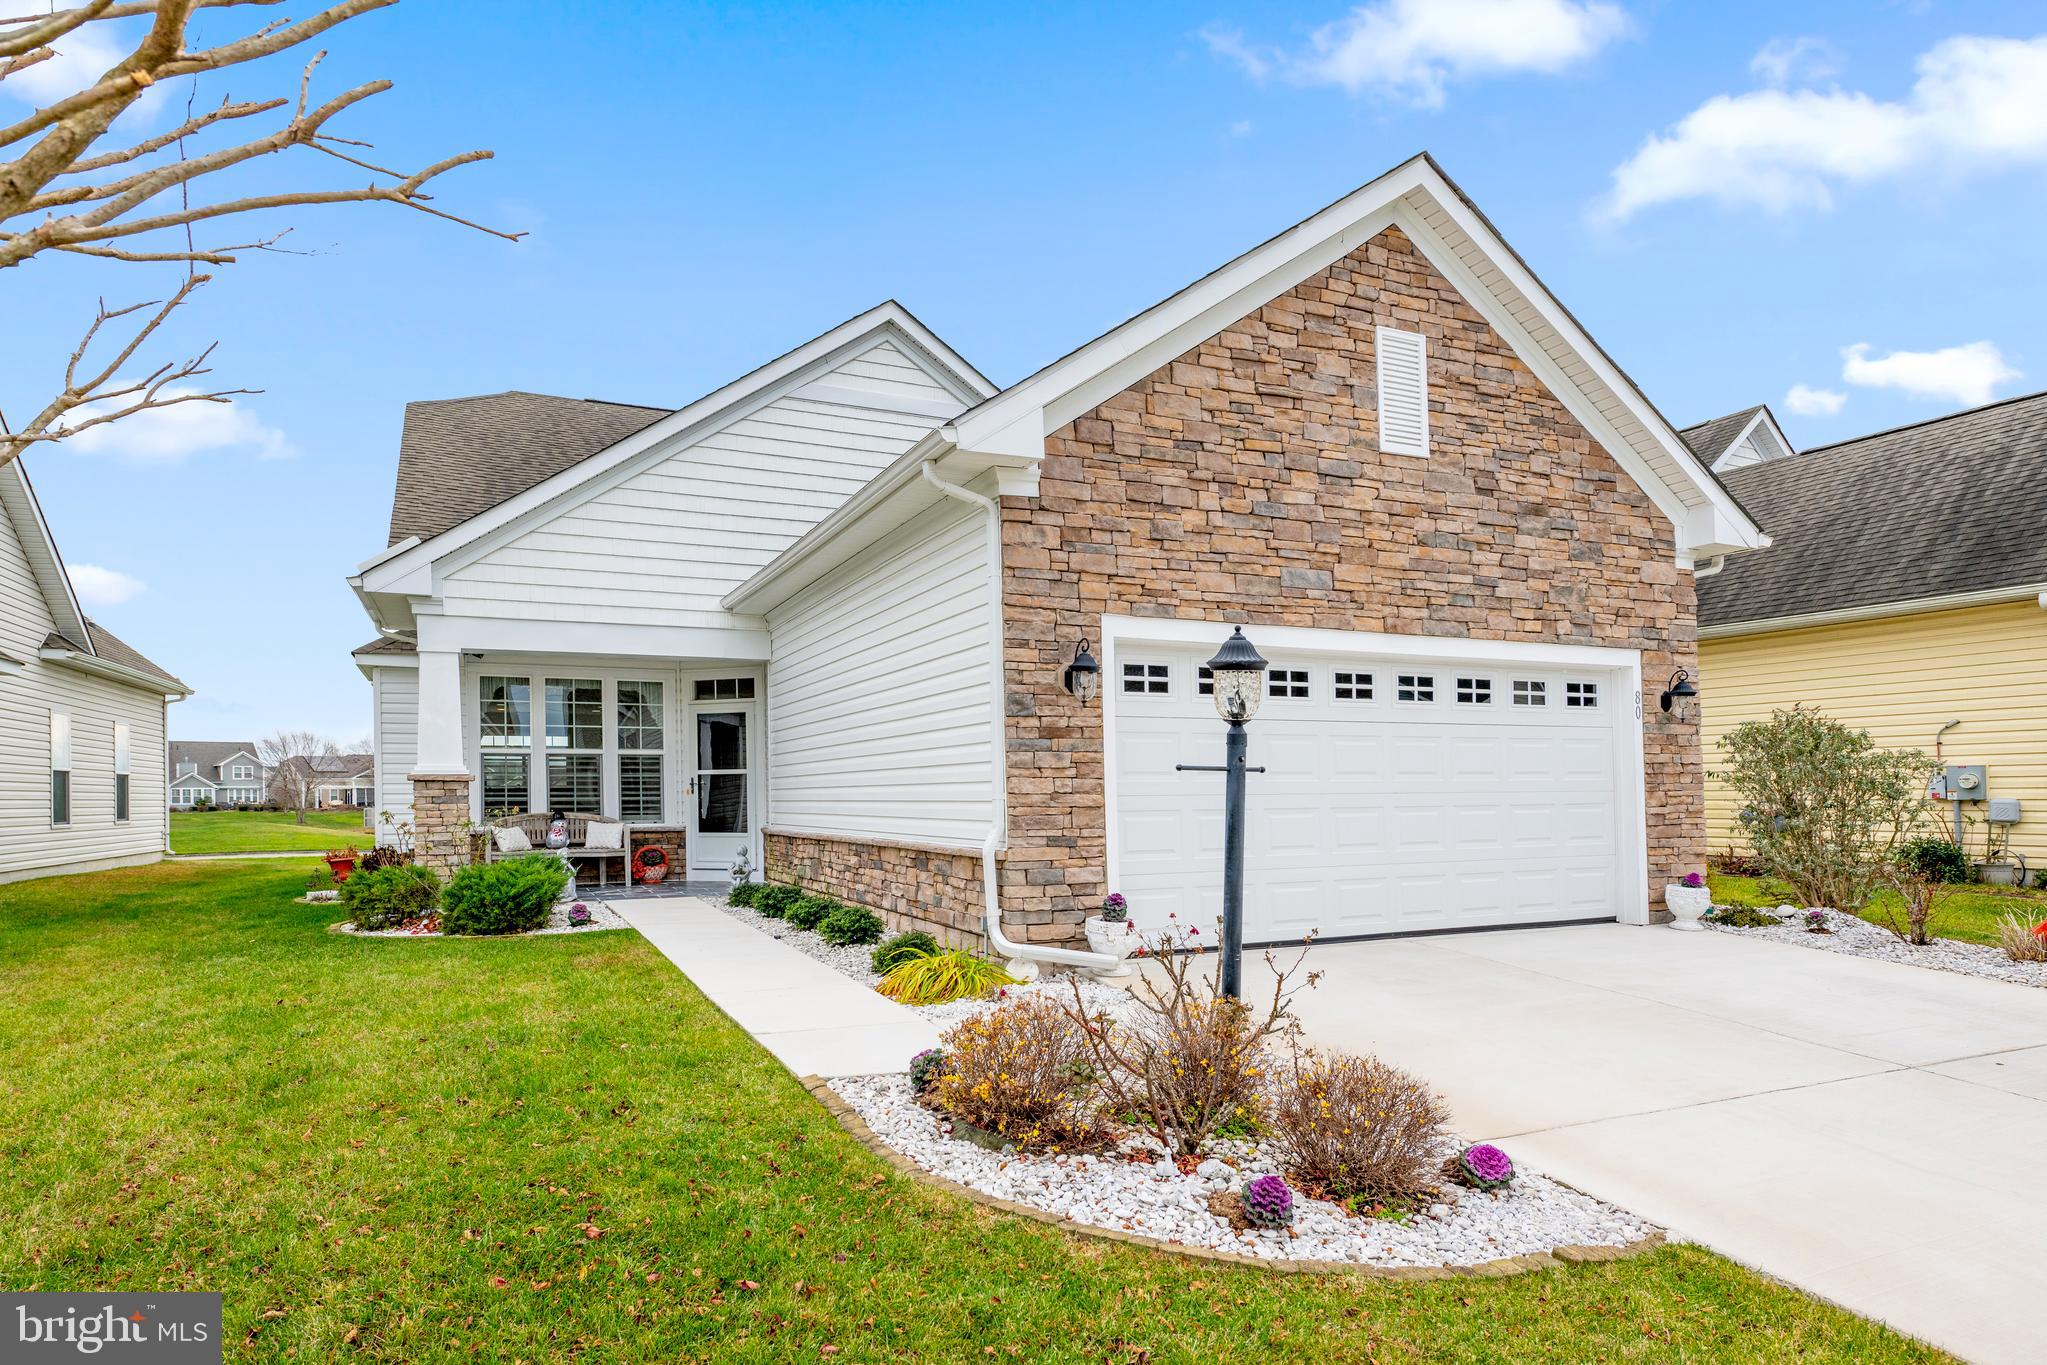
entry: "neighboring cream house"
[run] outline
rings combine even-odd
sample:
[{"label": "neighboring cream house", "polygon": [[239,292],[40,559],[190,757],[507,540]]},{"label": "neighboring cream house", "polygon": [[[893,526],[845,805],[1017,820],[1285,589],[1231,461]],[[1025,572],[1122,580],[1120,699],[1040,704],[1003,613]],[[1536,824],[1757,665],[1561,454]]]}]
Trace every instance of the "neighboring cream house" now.
[{"label": "neighboring cream house", "polygon": [[262,805],[268,798],[268,770],[263,765],[254,744],[242,741],[172,741],[169,746],[170,803],[173,809],[188,809],[201,805],[229,807]]},{"label": "neighboring cream house", "polygon": [[0,697],[0,881],[155,861],[168,849],[166,705],[190,694],[190,689],[84,616],[20,458],[0,466]]},{"label": "neighboring cream house", "polygon": [[[1688,430],[1698,455],[1718,468],[1728,489],[1772,533],[1772,546],[1699,576],[1701,695],[1708,768],[1718,763],[1717,740],[1735,725],[1796,704],[1810,705],[1889,746],[1919,748],[1945,764],[1984,765],[1988,798],[2017,798],[2019,821],[2009,827],[2009,844],[2035,870],[2047,869],[2047,395],[2037,393],[1794,454],[1728,464],[1722,461],[1761,409]],[[1736,803],[1723,785],[1709,780],[1707,816],[1714,851],[1742,844]],[[1962,802],[1968,848],[1982,857],[1989,805]]]},{"label": "neighboring cream house", "polygon": [[1220,891],[1219,783],[1175,766],[1219,760],[1223,734],[1202,664],[1240,622],[1271,664],[1267,700],[1254,724],[1247,941],[1269,942],[1593,920],[1651,923],[1665,883],[1701,865],[1706,845],[1698,727],[1653,701],[1677,668],[1695,668],[1694,568],[1768,541],[1653,406],[1428,157],[1416,157],[1009,388],[999,390],[906,310],[887,302],[674,412],[520,393],[408,405],[388,543],[349,579],[381,636],[354,655],[374,687],[379,807],[411,822],[423,860],[446,867],[467,855],[466,823],[501,810],[563,809],[674,827],[687,876],[723,878],[735,859],[1016,958],[1071,944],[1108,889],[1126,892],[1141,920],[1212,920]]}]

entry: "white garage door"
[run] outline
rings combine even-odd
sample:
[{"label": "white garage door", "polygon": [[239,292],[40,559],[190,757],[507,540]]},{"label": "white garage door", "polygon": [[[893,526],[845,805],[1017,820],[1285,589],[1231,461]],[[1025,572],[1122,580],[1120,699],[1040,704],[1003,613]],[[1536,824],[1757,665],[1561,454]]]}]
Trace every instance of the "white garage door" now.
[{"label": "white garage door", "polygon": [[[1323,938],[1614,918],[1618,910],[1618,839],[1614,707],[1623,703],[1611,672],[1455,662],[1294,656],[1263,648],[1273,665],[1262,710],[1250,726],[1251,764],[1267,769],[1248,778],[1245,942],[1296,942],[1313,929]],[[1220,913],[1223,775],[1175,771],[1175,764],[1220,764],[1225,726],[1217,717],[1199,663],[1214,652],[1120,643],[1112,670],[1116,878],[1138,921],[1156,923],[1170,910],[1208,932]]]}]

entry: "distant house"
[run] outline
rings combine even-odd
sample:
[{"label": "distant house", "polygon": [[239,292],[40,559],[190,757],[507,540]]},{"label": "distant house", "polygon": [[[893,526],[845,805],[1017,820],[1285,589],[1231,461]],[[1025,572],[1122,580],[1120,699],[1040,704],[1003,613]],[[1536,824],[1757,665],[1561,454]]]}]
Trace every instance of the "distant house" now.
[{"label": "distant house", "polygon": [[244,741],[172,741],[169,746],[170,805],[175,809],[188,809],[201,805],[228,807],[258,805],[268,800],[268,770],[262,765],[255,744]]},{"label": "distant house", "polygon": [[[1771,531],[1771,548],[1698,570],[1699,652],[1706,768],[1719,767],[1717,740],[1735,725],[1796,704],[1810,705],[1890,746],[1920,749],[1945,764],[1985,765],[1983,796],[2018,800],[2007,843],[2034,868],[2047,868],[2047,535],[2047,394],[2033,394],[1793,454],[1729,461],[1745,437],[1779,440],[1764,408],[1688,428],[1684,435],[1741,504]],[[1714,850],[1741,843],[1735,802],[1723,783],[1708,780],[1706,821]],[[1987,802],[1961,802],[1971,853],[1983,856]]]},{"label": "distant house", "polygon": [[0,697],[0,881],[156,861],[167,850],[166,705],[191,694],[191,689],[84,616],[22,463],[18,458],[0,467]]},{"label": "distant house", "polygon": [[310,797],[308,807],[314,809],[368,809],[375,802],[374,759],[369,753],[355,753],[287,759],[278,769],[287,785],[296,786],[298,773],[306,771]]}]

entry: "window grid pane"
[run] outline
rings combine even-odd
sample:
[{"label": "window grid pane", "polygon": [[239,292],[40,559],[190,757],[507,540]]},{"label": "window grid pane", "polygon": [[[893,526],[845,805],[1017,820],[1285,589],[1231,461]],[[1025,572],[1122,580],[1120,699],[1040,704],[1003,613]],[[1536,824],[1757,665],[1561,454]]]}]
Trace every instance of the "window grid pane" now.
[{"label": "window grid pane", "polygon": [[636,682],[620,681],[617,686],[617,747],[622,751],[658,752],[664,748],[664,727],[662,697],[662,685],[658,682]]},{"label": "window grid pane", "polygon": [[482,757],[483,805],[487,816],[509,813],[523,814],[531,811],[528,759],[525,754],[499,753],[484,753]]},{"label": "window grid pane", "polygon": [[1297,669],[1275,669],[1268,669],[1268,696],[1273,698],[1304,699],[1310,696],[1307,670]]},{"label": "window grid pane", "polygon": [[749,678],[700,679],[694,683],[694,697],[695,701],[750,700],[755,697],[754,680]]},{"label": "window grid pane", "polygon": [[600,798],[600,756],[595,754],[567,754],[556,753],[547,755],[548,797],[551,811],[598,814]]},{"label": "window grid pane", "polygon": [[1122,669],[1122,684],[1124,693],[1155,695],[1167,695],[1170,691],[1170,669],[1166,664],[1125,663]]},{"label": "window grid pane", "polygon": [[1402,674],[1398,675],[1396,692],[1397,700],[1404,702],[1434,702],[1434,675]]},{"label": "window grid pane", "polygon": [[1372,673],[1338,671],[1333,674],[1333,696],[1338,701],[1368,701],[1374,698],[1374,678]]},{"label": "window grid pane", "polygon": [[662,780],[662,760],[659,754],[620,754],[619,759],[620,816],[622,820],[638,822],[659,822],[663,817]]},{"label": "window grid pane", "polygon": [[1570,681],[1565,683],[1565,703],[1567,707],[1578,708],[1595,708],[1598,704],[1598,684],[1591,682]]},{"label": "window grid pane", "polygon": [[480,743],[483,748],[529,748],[531,743],[530,684],[526,678],[479,677],[480,725]]},{"label": "window grid pane", "polygon": [[1456,699],[1459,704],[1489,705],[1492,699],[1491,680],[1486,678],[1459,677],[1457,680]]},{"label": "window grid pane", "polygon": [[551,750],[599,750],[602,746],[602,684],[594,679],[549,679],[545,683],[546,715],[546,745]]},{"label": "window grid pane", "polygon": [[1197,670],[1197,694],[1205,696],[1212,696],[1214,691],[1213,674],[1212,669],[1206,666],[1200,666]]},{"label": "window grid pane", "polygon": [[1513,706],[1545,706],[1547,702],[1546,683],[1540,680],[1515,680],[1513,684]]}]

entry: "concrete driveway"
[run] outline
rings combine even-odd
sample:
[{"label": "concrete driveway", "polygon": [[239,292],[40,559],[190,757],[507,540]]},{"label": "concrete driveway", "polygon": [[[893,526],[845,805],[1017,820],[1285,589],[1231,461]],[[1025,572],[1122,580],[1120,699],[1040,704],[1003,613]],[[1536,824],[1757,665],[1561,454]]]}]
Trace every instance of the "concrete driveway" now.
[{"label": "concrete driveway", "polygon": [[[1715,934],[1606,925],[1333,945],[1312,950],[1309,963],[1326,977],[1298,1006],[1312,1041],[1377,1054],[1424,1075],[1451,1101],[1460,1130],[1736,1259],[1971,1359],[1991,1362],[2042,1359],[2040,1306],[2047,1292],[2047,991]],[[1247,992],[1265,970],[1246,962]]]}]

